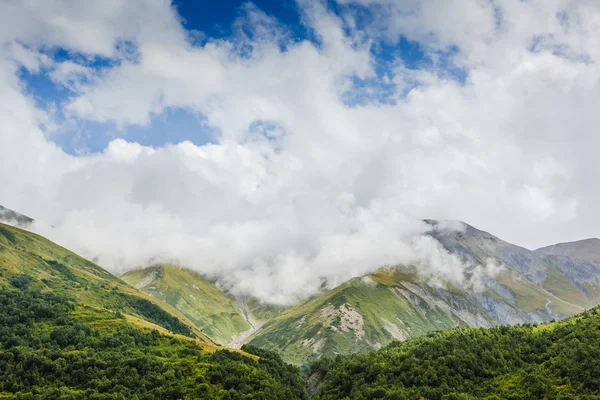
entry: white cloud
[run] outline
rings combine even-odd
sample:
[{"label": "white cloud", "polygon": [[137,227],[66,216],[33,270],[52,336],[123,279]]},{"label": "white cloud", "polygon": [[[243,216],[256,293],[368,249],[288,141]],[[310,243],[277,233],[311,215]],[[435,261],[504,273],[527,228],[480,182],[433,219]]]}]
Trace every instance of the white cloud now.
[{"label": "white cloud", "polygon": [[[253,6],[246,5],[233,38],[193,43],[168,1],[133,2],[113,0],[84,7],[68,2],[3,2],[0,6],[0,121],[0,203],[39,219],[40,232],[118,272],[153,261],[176,260],[209,274],[221,275],[233,289],[274,301],[285,301],[314,292],[324,279],[333,284],[384,265],[409,262],[420,266],[426,275],[469,285],[463,265],[420,234],[427,228],[418,218],[461,219],[522,245],[535,246],[598,234],[597,150],[600,144],[596,131],[600,117],[595,107],[600,97],[597,43],[600,15],[596,2],[501,2],[381,1],[391,17],[374,18],[374,25],[359,29],[348,8],[338,17],[318,1],[299,1],[306,26],[320,42],[293,42],[285,28]],[[216,143],[198,146],[188,142],[153,148],[115,138],[103,152],[75,157],[66,154],[47,139],[53,116],[38,109],[17,76],[21,65],[33,71],[47,70],[52,79],[75,90],[65,109],[72,118],[116,123],[125,131],[131,124],[148,124],[165,109],[182,108],[202,115],[220,132]],[[391,71],[397,103],[348,106],[341,99],[353,91],[352,76],[376,78],[370,46],[382,32],[389,41],[403,35],[422,44],[432,58],[454,48],[450,61],[469,72],[464,84],[449,77],[441,60],[418,72],[399,64]],[[101,70],[90,69],[85,62],[95,56],[110,57],[114,64]],[[78,59],[59,63],[50,58],[56,46],[76,54]],[[497,270],[487,265],[478,268],[485,274]],[[266,126],[277,134],[265,135]]]}]

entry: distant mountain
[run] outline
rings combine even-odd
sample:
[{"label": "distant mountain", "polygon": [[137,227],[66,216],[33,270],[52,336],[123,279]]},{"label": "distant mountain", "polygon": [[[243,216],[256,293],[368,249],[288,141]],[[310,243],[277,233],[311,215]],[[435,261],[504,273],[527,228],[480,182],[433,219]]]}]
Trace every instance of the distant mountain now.
[{"label": "distant mountain", "polygon": [[0,222],[5,222],[14,225],[21,226],[25,227],[29,225],[33,222],[33,219],[9,209],[4,207],[0,205]]},{"label": "distant mountain", "polygon": [[535,252],[539,254],[565,256],[573,259],[585,261],[598,265],[600,265],[600,239],[594,238],[570,242],[560,243],[538,249]]},{"label": "distant mountain", "polygon": [[280,352],[285,360],[298,364],[323,356],[334,356],[338,354],[361,353],[382,347],[395,340],[404,340],[430,332],[460,326],[476,326],[489,327],[499,324],[517,324],[527,322],[541,322],[565,318],[600,303],[599,267],[589,263],[565,257],[549,256],[531,251],[504,241],[488,233],[466,224],[461,231],[438,229],[439,221],[427,220],[432,227],[429,234],[438,240],[447,250],[473,265],[484,264],[491,258],[506,268],[495,277],[484,278],[484,291],[476,292],[447,285],[441,288],[404,271],[411,270],[401,266],[349,281],[332,290],[291,308],[267,323],[250,338],[249,344]]},{"label": "distant mountain", "polygon": [[[144,324],[161,325],[135,307],[136,302],[127,295],[148,300],[180,321],[203,342],[238,347],[245,343],[280,353],[284,360],[300,365],[324,356],[365,352],[382,347],[393,341],[404,340],[439,330],[462,326],[491,327],[500,324],[538,323],[568,317],[600,303],[600,266],[594,262],[594,241],[579,242],[531,251],[507,242],[467,224],[426,220],[431,227],[429,235],[437,240],[444,248],[470,265],[485,265],[490,259],[504,267],[495,277],[483,276],[480,291],[425,281],[414,272],[414,267],[401,265],[351,280],[286,309],[265,305],[252,298],[237,298],[219,286],[216,282],[190,270],[169,265],[159,265],[129,272],[119,280],[94,264],[33,234],[4,225],[0,231],[0,271],[3,267],[9,276],[23,271],[48,287],[63,291],[84,304],[118,310]],[[441,229],[447,225],[463,226],[457,230]],[[565,245],[570,245],[578,250],[565,251]]]},{"label": "distant mountain", "polygon": [[[519,279],[524,278],[530,283],[548,292],[552,295],[579,308],[589,308],[600,303],[600,266],[584,260],[562,256],[548,255],[538,251],[532,251],[506,242],[486,232],[477,229],[465,223],[464,231],[433,230],[431,233],[447,250],[472,263],[483,263],[490,258],[503,264],[512,272],[520,275]],[[552,300],[548,305],[551,309],[557,305]],[[496,283],[488,280],[487,285],[493,287]],[[561,314],[558,308],[554,312]],[[435,222],[430,222],[434,227]]]},{"label": "distant mountain", "polygon": [[489,327],[499,324],[512,324],[548,321],[575,314],[583,309],[556,297],[513,272],[504,272],[483,293],[474,293],[450,286],[443,288],[433,286],[413,275],[398,270],[383,270],[371,275],[353,279],[326,293],[287,310],[267,323],[250,338],[249,344],[255,346],[279,352],[286,361],[297,364],[303,364],[322,356],[334,356],[340,354],[362,353],[385,346],[393,341],[401,341],[435,331],[462,326],[474,326]]},{"label": "distant mountain", "polygon": [[[528,322],[541,322],[568,317],[600,303],[600,267],[590,262],[561,255],[548,255],[511,244],[467,224],[425,220],[432,227],[429,233],[446,249],[470,265],[485,265],[490,259],[503,266],[503,270],[494,277],[483,277],[483,289],[478,291],[424,281],[408,266],[399,266],[356,278],[284,310],[262,305],[255,300],[238,299],[195,272],[171,266],[157,266],[131,272],[123,276],[124,280],[143,291],[165,301],[188,317],[196,326],[220,343],[236,347],[244,343],[280,353],[284,360],[297,364],[304,364],[320,357],[340,354],[361,353],[380,348],[395,340],[404,340],[434,331],[461,326],[491,327],[500,324],[516,324]],[[446,225],[463,226],[458,230],[441,229]]]}]

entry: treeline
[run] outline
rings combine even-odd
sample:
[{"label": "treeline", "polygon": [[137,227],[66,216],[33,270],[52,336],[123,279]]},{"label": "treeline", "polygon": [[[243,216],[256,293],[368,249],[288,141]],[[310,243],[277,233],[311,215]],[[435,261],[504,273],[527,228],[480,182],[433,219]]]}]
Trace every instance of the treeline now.
[{"label": "treeline", "polygon": [[[306,395],[303,380],[297,368],[284,364],[277,355],[261,351],[259,361],[225,349],[209,355],[194,342],[161,335],[157,330],[142,330],[132,326],[113,312],[90,310],[88,315],[69,300],[50,292],[43,292],[30,288],[26,277],[13,278],[13,288],[0,288],[0,399],[243,399],[304,399]],[[105,313],[103,320],[97,318],[98,312]]]},{"label": "treeline", "polygon": [[401,343],[395,343],[384,349],[364,355],[340,357],[328,360],[320,360],[312,366],[310,381],[317,382],[315,397],[319,399],[480,399],[600,399],[600,313],[597,308],[567,321],[542,325],[504,326],[490,329],[476,328],[462,328],[433,334]]}]

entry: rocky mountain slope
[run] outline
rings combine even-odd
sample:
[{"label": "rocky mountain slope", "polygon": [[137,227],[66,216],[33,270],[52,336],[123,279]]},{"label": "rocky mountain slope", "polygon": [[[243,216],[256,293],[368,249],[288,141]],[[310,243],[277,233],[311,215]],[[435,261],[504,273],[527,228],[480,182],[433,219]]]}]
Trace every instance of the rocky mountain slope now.
[{"label": "rocky mountain slope", "polygon": [[[506,266],[509,271],[518,274],[515,279],[524,279],[554,296],[577,307],[584,308],[589,308],[599,303],[600,299],[600,265],[589,261],[561,255],[547,254],[540,250],[532,251],[506,242],[486,232],[477,229],[464,223],[465,230],[456,232],[434,230],[431,234],[449,251],[472,263],[484,263],[486,259],[492,259]],[[551,309],[560,305],[552,301],[548,304]],[[553,309],[557,314],[561,314],[561,309]],[[496,282],[490,281],[487,286],[493,286]],[[437,222],[431,220],[432,227]]]},{"label": "rocky mountain slope", "polygon": [[435,331],[462,326],[474,326],[489,327],[499,324],[512,324],[548,321],[575,314],[583,309],[556,298],[552,294],[511,272],[503,273],[492,287],[480,293],[470,293],[462,289],[450,286],[445,287],[433,286],[413,275],[398,270],[385,270],[360,278],[355,278],[334,289],[303,304],[290,308],[269,322],[249,339],[249,344],[279,352],[286,361],[301,364],[322,356],[334,356],[340,354],[362,353],[383,347],[393,341],[401,341]]},{"label": "rocky mountain slope", "polygon": [[463,328],[434,333],[400,343],[395,343],[382,350],[358,356],[345,356],[333,359],[323,359],[312,365],[308,385],[311,398],[324,400],[345,399],[592,399],[598,399],[600,383],[600,371],[598,359],[600,352],[600,310],[596,308],[562,321],[543,324],[525,324],[521,326],[502,326],[489,329]]}]

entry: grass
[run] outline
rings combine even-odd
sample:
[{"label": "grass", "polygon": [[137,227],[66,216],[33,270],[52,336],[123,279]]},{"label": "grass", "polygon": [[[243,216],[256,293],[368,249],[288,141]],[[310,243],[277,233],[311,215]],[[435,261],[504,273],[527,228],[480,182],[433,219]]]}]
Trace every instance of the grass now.
[{"label": "grass", "polygon": [[592,305],[585,295],[579,288],[568,281],[566,277],[557,270],[553,268],[548,268],[546,280],[542,284],[544,288],[556,296],[569,302],[587,309]]}]

